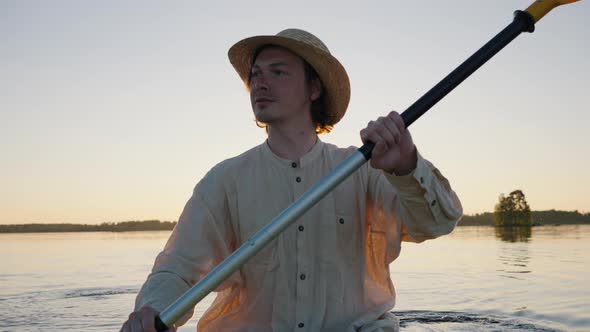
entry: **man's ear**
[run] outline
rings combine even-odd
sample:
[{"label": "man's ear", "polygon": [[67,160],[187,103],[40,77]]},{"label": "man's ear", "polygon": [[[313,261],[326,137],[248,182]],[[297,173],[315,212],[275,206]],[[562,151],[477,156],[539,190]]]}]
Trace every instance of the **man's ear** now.
[{"label": "man's ear", "polygon": [[318,80],[317,78],[312,80],[310,88],[310,99],[312,102],[317,100],[321,95],[323,92],[323,87],[319,79]]}]

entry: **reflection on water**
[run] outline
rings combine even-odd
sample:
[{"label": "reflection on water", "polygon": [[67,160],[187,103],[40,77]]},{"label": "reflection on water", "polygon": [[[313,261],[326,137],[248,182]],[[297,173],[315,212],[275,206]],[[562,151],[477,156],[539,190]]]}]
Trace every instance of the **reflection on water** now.
[{"label": "reflection on water", "polygon": [[495,237],[502,241],[512,243],[509,245],[501,246],[498,256],[498,260],[500,264],[500,268],[497,270],[500,277],[521,280],[525,280],[523,274],[528,274],[532,272],[529,266],[531,258],[528,248],[528,243],[532,235],[532,226],[499,226],[494,228]]},{"label": "reflection on water", "polygon": [[495,228],[495,234],[496,238],[500,239],[506,242],[528,242],[531,237],[532,233],[532,226],[499,226]]},{"label": "reflection on water", "polygon": [[498,260],[501,267],[496,271],[500,272],[499,275],[501,277],[520,280],[525,280],[523,273],[524,274],[528,274],[532,272],[529,266],[531,261],[531,256],[528,249],[528,243],[520,243],[513,245],[500,247],[500,252],[498,256]]}]

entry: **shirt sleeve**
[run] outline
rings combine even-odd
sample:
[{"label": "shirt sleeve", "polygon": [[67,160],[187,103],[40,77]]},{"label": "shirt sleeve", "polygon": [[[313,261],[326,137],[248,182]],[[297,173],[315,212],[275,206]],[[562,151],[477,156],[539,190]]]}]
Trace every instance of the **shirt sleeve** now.
[{"label": "shirt sleeve", "polygon": [[[235,239],[230,222],[229,199],[230,194],[224,188],[222,178],[214,168],[196,186],[192,196],[187,203],[174,229],[163,250],[157,257],[151,273],[142,287],[136,299],[135,306],[136,310],[147,304],[159,312],[164,309],[216,266],[232,252],[235,246]],[[219,291],[241,282],[238,271],[215,290]],[[193,316],[191,311],[179,321],[181,325]]]},{"label": "shirt sleeve", "polygon": [[407,175],[401,176],[382,172],[389,183],[395,187],[399,198],[398,222],[401,222],[402,230],[401,239],[405,241],[420,242],[450,233],[456,225],[463,213],[461,202],[451,187],[448,181],[434,165],[425,159],[418,152],[417,165],[414,171]]}]

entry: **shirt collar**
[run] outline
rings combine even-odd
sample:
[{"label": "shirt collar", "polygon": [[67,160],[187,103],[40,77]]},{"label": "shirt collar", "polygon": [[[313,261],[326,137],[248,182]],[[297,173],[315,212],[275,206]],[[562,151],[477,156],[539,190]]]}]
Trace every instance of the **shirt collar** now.
[{"label": "shirt collar", "polygon": [[293,163],[297,163],[299,168],[303,168],[313,163],[320,156],[323,149],[324,144],[318,136],[317,141],[310,151],[309,151],[298,160],[291,160],[280,157],[275,154],[270,148],[267,139],[262,145],[262,151],[265,158],[284,167],[292,168]]}]

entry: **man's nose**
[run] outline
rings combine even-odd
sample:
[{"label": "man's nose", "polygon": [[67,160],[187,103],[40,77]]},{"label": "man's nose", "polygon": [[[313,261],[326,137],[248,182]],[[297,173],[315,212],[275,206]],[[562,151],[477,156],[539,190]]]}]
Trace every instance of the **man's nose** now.
[{"label": "man's nose", "polygon": [[260,73],[254,78],[252,80],[251,84],[252,90],[266,90],[268,89],[268,85],[266,77],[264,74]]}]

